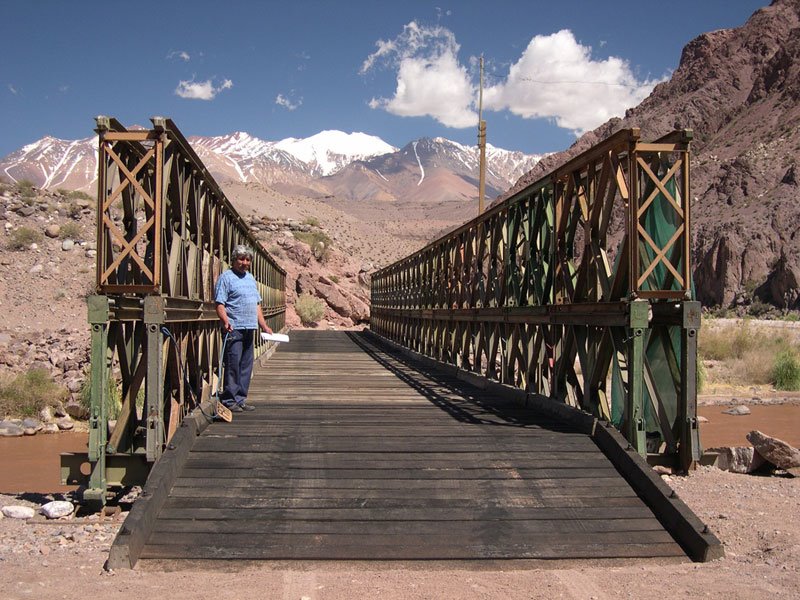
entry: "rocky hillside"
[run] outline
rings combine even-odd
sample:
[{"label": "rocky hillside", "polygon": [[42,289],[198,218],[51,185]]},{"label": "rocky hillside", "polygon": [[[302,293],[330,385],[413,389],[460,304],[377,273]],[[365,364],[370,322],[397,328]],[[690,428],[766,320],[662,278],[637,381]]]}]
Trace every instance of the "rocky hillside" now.
[{"label": "rocky hillside", "polygon": [[612,120],[580,138],[569,150],[547,157],[515,184],[512,193],[537,179],[557,165],[621,128],[640,127],[644,138],[653,139],[676,128],[693,128],[692,161],[694,278],[699,299],[707,306],[742,307],[760,300],[783,308],[800,309],[800,168],[797,163],[800,152],[800,0],[775,0],[770,6],[759,10],[740,28],[710,32],[697,37],[684,48],[678,68],[670,80],[657,86],[648,98],[621,118]]}]

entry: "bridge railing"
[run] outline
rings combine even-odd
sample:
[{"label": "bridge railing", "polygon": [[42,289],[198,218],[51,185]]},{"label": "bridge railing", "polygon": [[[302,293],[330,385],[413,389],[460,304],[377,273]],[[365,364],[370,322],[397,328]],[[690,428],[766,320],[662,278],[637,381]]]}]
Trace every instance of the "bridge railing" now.
[{"label": "bridge railing", "polygon": [[653,142],[641,141],[638,128],[616,133],[469,222],[413,254],[373,274],[371,328],[376,333],[420,353],[505,384],[573,406],[614,423],[641,454],[665,455],[689,469],[700,456],[696,416],[696,342],[700,319],[700,304],[691,300],[689,160],[690,130],[676,131]]},{"label": "bridge railing", "polygon": [[[97,117],[97,131],[99,138],[98,171],[96,294],[88,298],[91,333],[91,397],[88,459],[91,471],[85,499],[103,504],[108,486],[143,481],[151,463],[157,460],[187,413],[209,399],[220,377],[221,332],[215,310],[214,287],[217,276],[228,267],[233,246],[244,243],[255,251],[251,270],[263,299],[262,307],[268,325],[277,332],[285,327],[285,273],[261,247],[177,127],[169,119],[153,118],[151,130],[128,130],[113,118]],[[77,464],[64,465],[64,479],[77,478]],[[117,423],[109,436],[107,422],[114,417]],[[257,340],[257,355],[266,350],[267,345]]]}]

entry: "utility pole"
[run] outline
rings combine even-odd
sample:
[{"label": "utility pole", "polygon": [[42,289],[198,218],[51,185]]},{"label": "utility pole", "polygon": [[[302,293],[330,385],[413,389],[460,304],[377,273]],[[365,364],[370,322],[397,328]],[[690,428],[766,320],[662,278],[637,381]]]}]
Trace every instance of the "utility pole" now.
[{"label": "utility pole", "polygon": [[484,60],[482,55],[480,59],[479,107],[479,121],[478,136],[479,158],[479,200],[478,215],[482,214],[484,211],[486,156],[486,123],[482,118],[483,77],[484,67]]}]

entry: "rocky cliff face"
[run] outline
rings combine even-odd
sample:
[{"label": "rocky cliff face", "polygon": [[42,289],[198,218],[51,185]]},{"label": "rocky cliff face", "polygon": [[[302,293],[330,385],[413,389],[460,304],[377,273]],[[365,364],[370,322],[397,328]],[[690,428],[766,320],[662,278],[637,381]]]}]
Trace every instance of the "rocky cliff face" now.
[{"label": "rocky cliff face", "polygon": [[583,136],[567,151],[547,157],[517,182],[508,195],[536,180],[557,165],[620,129],[639,126],[645,139],[653,139],[674,129],[689,128],[695,130],[692,147],[693,243],[694,276],[698,297],[705,305],[734,306],[760,299],[782,308],[800,309],[800,175],[797,163],[800,156],[800,0],[776,0],[769,6],[759,10],[740,28],[710,32],[700,36],[685,46],[678,68],[669,81],[658,85],[647,99],[620,119],[614,119]]}]

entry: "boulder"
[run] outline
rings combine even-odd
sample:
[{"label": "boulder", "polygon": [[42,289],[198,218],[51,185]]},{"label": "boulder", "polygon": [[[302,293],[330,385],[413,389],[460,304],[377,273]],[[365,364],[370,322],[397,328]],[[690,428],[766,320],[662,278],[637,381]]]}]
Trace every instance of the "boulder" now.
[{"label": "boulder", "polygon": [[54,421],[49,423],[45,423],[40,433],[45,434],[49,434],[58,433],[60,430],[58,426]]},{"label": "boulder", "polygon": [[24,428],[17,424],[6,421],[0,421],[0,437],[19,437],[24,435]]},{"label": "boulder", "polygon": [[49,519],[55,519],[70,516],[74,511],[74,507],[72,503],[67,501],[51,501],[41,507],[40,512]]},{"label": "boulder", "polygon": [[[89,415],[89,411],[80,402],[71,401],[66,404],[64,408],[67,416],[76,419],[88,419]],[[78,390],[73,390],[72,386],[68,386],[71,391],[80,391],[80,387]]]},{"label": "boulder", "polygon": [[766,435],[758,430],[754,430],[746,435],[748,441],[754,446],[755,452],[769,462],[782,469],[792,469],[800,467],[800,451],[782,440]]},{"label": "boulder", "polygon": [[35,516],[35,510],[29,506],[10,505],[2,507],[2,512],[4,516],[10,518],[27,520]]},{"label": "boulder", "polygon": [[756,470],[765,464],[764,459],[760,455],[756,453],[753,447],[720,447],[708,449],[708,452],[713,452],[719,455],[714,465],[719,469],[736,473],[750,473]]},{"label": "boulder", "polygon": [[56,424],[60,430],[65,431],[71,430],[75,427],[71,417],[67,416],[66,417],[62,417],[56,420]]},{"label": "boulder", "polygon": [[60,232],[62,228],[57,224],[52,224],[47,226],[44,233],[47,237],[51,238],[55,238],[59,237]]},{"label": "boulder", "polygon": [[34,430],[34,433],[42,429],[43,423],[37,419],[31,418],[25,418],[23,421],[21,426],[25,429],[30,429]]},{"label": "boulder", "polygon": [[61,247],[63,251],[70,251],[74,248],[75,244],[74,240],[69,239],[65,239],[62,243]]},{"label": "boulder", "polygon": [[51,423],[54,419],[53,410],[51,406],[46,406],[39,411],[39,419],[44,423]]},{"label": "boulder", "polygon": [[751,414],[751,410],[745,405],[738,405],[729,409],[722,411],[722,413],[736,416],[740,416],[747,415]]}]

